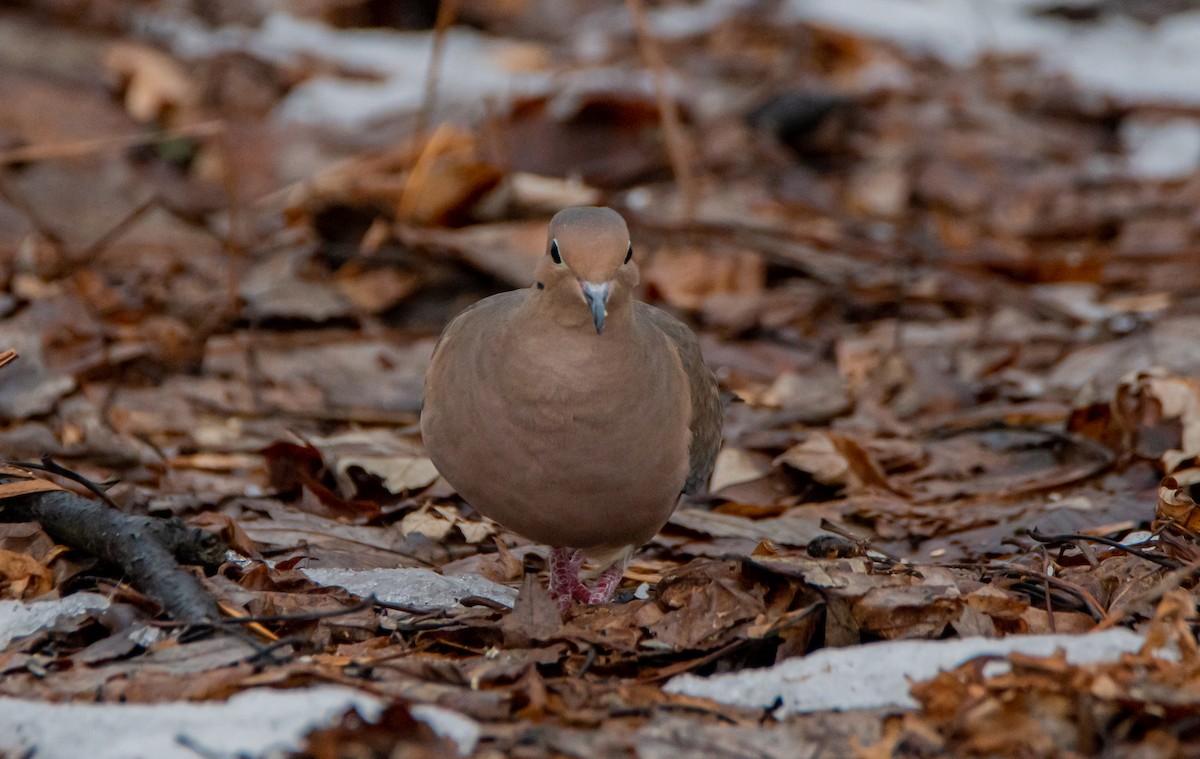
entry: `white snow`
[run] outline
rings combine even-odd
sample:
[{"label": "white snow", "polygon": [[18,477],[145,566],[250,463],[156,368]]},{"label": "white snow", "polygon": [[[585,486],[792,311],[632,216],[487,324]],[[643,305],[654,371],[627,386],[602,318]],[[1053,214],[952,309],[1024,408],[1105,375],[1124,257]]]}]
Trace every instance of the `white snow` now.
[{"label": "white snow", "polygon": [[[1150,179],[1175,179],[1185,177],[1200,168],[1200,124],[1194,119],[1180,117],[1158,122],[1149,122],[1133,118],[1123,120],[1120,129],[1120,137],[1125,148],[1127,164],[1132,175]],[[1195,73],[1200,79],[1200,69]]]},{"label": "white snow", "polygon": [[95,593],[79,592],[62,599],[29,602],[15,601],[0,601],[0,649],[5,648],[12,640],[30,635],[41,630],[52,627],[59,617],[78,618],[93,612],[106,610],[110,603],[107,597]]},{"label": "white snow", "polygon": [[[309,78],[291,90],[275,114],[282,120],[354,128],[400,113],[415,112],[422,104],[433,43],[432,32],[400,32],[383,29],[338,29],[280,12],[269,15],[259,29],[227,27],[213,30],[163,17],[147,16],[143,23],[151,33],[168,41],[175,53],[184,58],[202,58],[226,51],[244,51],[275,63],[298,62],[309,56],[340,66],[347,75],[323,74]],[[551,78],[550,72],[540,70],[540,47],[490,37],[467,28],[453,27],[446,33],[436,99],[439,107],[455,106],[481,115],[488,98],[503,103],[512,94],[547,92]]]},{"label": "white snow", "polygon": [[1036,55],[1050,71],[1067,74],[1084,87],[1127,103],[1166,102],[1200,105],[1200,10],[1172,15],[1152,27],[1114,13],[1093,21],[1074,23],[1061,19],[1034,15],[1038,8],[1048,5],[1041,0],[790,0],[782,15],[784,20],[817,22],[897,43],[912,51],[931,54],[953,65],[966,65],[987,52]]},{"label": "white snow", "polygon": [[[1150,25],[1118,13],[1102,13],[1098,18],[1075,22],[1037,13],[1052,3],[1042,0],[789,0],[779,15],[786,22],[815,22],[898,44],[909,52],[931,55],[953,66],[967,66],[986,54],[1030,56],[1048,73],[1066,75],[1087,94],[1130,106],[1200,107],[1200,8],[1167,16]],[[1123,121],[1120,134],[1126,151],[1125,166],[1130,175],[1151,180],[1169,180],[1188,176],[1200,169],[1200,120],[1184,117],[1149,122],[1135,117]],[[1103,10],[1103,2],[1082,3]]]},{"label": "white snow", "polygon": [[[243,692],[222,703],[171,702],[152,704],[112,704],[52,703],[0,697],[0,756],[33,754],[40,759],[177,759],[195,759],[197,746],[205,756],[234,757],[271,755],[300,747],[303,737],[316,727],[331,723],[352,706],[367,719],[374,719],[382,708],[379,699],[348,688],[325,687],[289,690],[260,689]],[[466,595],[482,595],[511,604],[517,591],[476,576],[446,577],[421,569],[355,571],[354,570],[306,570],[320,582],[345,586],[352,592],[425,608],[445,608]],[[14,640],[53,626],[61,618],[76,618],[109,608],[109,599],[96,593],[77,593],[62,599],[32,602],[0,601],[0,649]],[[482,731],[478,723],[460,713],[430,705],[412,706],[413,716],[456,744],[461,755],[472,753]]]},{"label": "white snow", "polygon": [[206,756],[235,757],[244,755],[259,756],[267,752],[298,749],[304,736],[314,728],[331,723],[353,706],[368,720],[377,717],[381,705],[374,697],[348,688],[322,687],[298,690],[255,689],[241,693],[222,703],[97,704],[36,702],[0,697],[0,754],[21,755],[32,750],[39,759],[195,759],[198,753],[187,747],[190,743],[202,749]]},{"label": "white snow", "polygon": [[[310,689],[277,690],[263,688],[238,693],[225,702],[171,702],[152,704],[111,704],[49,703],[0,697],[0,755],[32,755],[42,759],[194,759],[200,751],[203,756],[236,758],[275,755],[300,748],[306,735],[314,729],[332,724],[353,707],[367,720],[377,719],[383,703],[369,694],[343,687],[324,686]],[[464,756],[473,752],[481,733],[480,724],[461,714],[438,706],[418,705],[411,708],[413,717],[429,725],[437,735],[450,739]]]},{"label": "white snow", "polygon": [[1117,660],[1122,654],[1138,651],[1144,643],[1144,637],[1121,627],[1085,635],[1040,635],[999,638],[974,637],[936,641],[912,640],[882,642],[843,648],[828,648],[766,668],[705,677],[684,675],[673,678],[664,686],[667,692],[711,699],[720,703],[765,709],[781,699],[782,703],[777,715],[823,711],[896,707],[912,708],[918,705],[909,694],[910,682],[925,680],[979,656],[1003,656],[1016,652],[1036,656],[1049,656],[1062,649],[1071,663],[1086,663]]},{"label": "white snow", "polygon": [[668,38],[676,38],[705,33],[718,25],[728,17],[740,12],[752,10],[754,3],[750,0],[705,0],[705,2],[668,4],[656,8],[647,14],[651,33],[656,36]]},{"label": "white snow", "polygon": [[477,575],[445,576],[429,570],[417,568],[381,568],[362,570],[330,568],[301,570],[312,580],[318,584],[341,587],[353,594],[364,597],[374,595],[378,600],[425,609],[441,609],[456,605],[464,596],[482,596],[512,607],[517,595],[517,590]]},{"label": "white snow", "polygon": [[[1049,72],[1067,74],[1088,92],[1127,104],[1200,105],[1200,9],[1170,15],[1152,26],[1113,12],[1080,23],[1036,14],[1049,0],[788,0],[770,21],[774,23],[815,22],[896,43],[910,51],[935,56],[954,66],[968,65],[986,53],[1034,56]],[[149,13],[141,19],[147,35],[166,41],[181,58],[198,58],[236,49],[280,64],[312,57],[337,65],[342,72],[316,75],[295,87],[276,110],[279,119],[355,129],[421,107],[434,35],[381,29],[338,29],[277,11],[257,29],[230,27],[212,29]],[[460,26],[447,32],[437,95],[438,106],[472,118],[482,115],[487,101],[501,109],[513,94],[545,95],[595,71],[596,65],[554,74],[548,65],[549,51],[540,45],[495,38]],[[648,14],[655,34],[668,37],[707,33],[726,19],[754,6],[746,0],[706,0],[691,5],[658,7]],[[629,35],[632,24],[623,9],[589,15],[576,33],[576,54],[582,64],[611,47],[611,37]],[[1186,154],[1192,157],[1195,128],[1173,125],[1170,141],[1187,140]],[[1189,170],[1182,159],[1166,170],[1176,176]],[[1164,171],[1156,160],[1149,161],[1151,170]],[[639,66],[632,66],[633,75],[644,75]]]},{"label": "white snow", "polygon": [[436,735],[450,740],[455,743],[460,755],[465,756],[473,752],[482,734],[482,728],[478,722],[457,712],[437,706],[424,704],[410,706],[410,712],[414,718],[428,724]]}]

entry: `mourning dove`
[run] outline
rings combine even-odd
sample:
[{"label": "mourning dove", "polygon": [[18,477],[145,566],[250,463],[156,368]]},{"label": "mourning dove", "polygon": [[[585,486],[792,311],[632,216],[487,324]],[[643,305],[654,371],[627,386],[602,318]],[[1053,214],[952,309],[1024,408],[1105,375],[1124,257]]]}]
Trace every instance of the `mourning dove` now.
[{"label": "mourning dove", "polygon": [[[721,411],[716,380],[704,362],[694,333],[673,317],[632,297],[639,276],[627,227],[621,216],[609,208],[577,207],[561,211],[550,222],[546,252],[537,265],[533,286],[485,298],[451,321],[439,340],[427,375],[421,429],[428,453],[439,472],[473,508],[517,533],[551,547],[550,593],[564,610],[574,600],[595,604],[610,601],[632,553],[660,530],[673,511],[681,493],[692,493],[707,483],[721,438]],[[597,572],[590,588],[579,576],[585,557]]]}]

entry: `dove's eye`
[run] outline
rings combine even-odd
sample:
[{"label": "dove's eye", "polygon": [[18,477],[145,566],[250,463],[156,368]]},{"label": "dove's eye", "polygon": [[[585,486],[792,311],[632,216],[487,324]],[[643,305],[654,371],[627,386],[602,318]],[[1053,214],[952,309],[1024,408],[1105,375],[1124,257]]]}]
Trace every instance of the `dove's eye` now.
[{"label": "dove's eye", "polygon": [[552,240],[550,248],[550,254],[554,263],[561,266],[563,263],[558,245],[557,240]]},{"label": "dove's eye", "polygon": [[628,264],[632,257],[633,253],[632,244],[630,244],[625,258],[623,263]]}]

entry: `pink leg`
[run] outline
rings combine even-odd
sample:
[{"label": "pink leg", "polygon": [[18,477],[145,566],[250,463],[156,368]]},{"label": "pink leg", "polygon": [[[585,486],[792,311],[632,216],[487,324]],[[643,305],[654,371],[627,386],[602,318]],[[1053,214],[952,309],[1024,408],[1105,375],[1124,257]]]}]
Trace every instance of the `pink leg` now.
[{"label": "pink leg", "polygon": [[561,611],[565,611],[570,605],[573,598],[579,598],[580,591],[587,592],[579,578],[579,573],[583,560],[583,552],[577,549],[561,548],[553,548],[550,557],[549,593]]},{"label": "pink leg", "polygon": [[593,605],[608,603],[614,595],[624,574],[626,562],[622,561],[608,567],[599,574],[591,589],[583,588],[585,595],[582,599],[576,595],[577,599]]}]

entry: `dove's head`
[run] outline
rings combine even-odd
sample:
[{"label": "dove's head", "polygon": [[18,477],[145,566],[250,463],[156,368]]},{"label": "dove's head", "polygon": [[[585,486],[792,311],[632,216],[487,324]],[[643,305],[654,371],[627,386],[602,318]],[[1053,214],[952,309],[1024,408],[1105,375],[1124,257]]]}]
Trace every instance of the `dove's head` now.
[{"label": "dove's head", "polygon": [[556,321],[567,326],[591,324],[598,335],[603,334],[606,323],[628,311],[633,289],[638,281],[638,269],[633,260],[633,250],[627,225],[618,213],[606,207],[572,207],[561,211],[550,221],[546,252],[536,271],[537,297],[549,299]]}]

